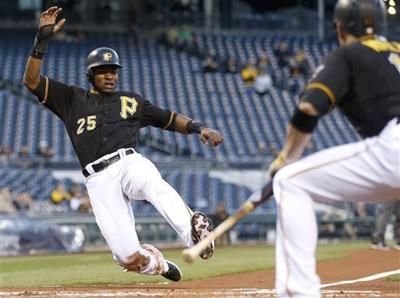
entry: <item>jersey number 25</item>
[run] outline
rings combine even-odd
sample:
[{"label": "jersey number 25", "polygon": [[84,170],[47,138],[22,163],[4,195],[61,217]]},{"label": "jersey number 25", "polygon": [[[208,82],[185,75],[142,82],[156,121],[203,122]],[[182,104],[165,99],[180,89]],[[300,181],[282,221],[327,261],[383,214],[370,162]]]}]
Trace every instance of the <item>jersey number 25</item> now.
[{"label": "jersey number 25", "polygon": [[[78,124],[77,135],[79,135],[83,133],[85,129],[89,131],[94,130],[96,127],[96,115],[91,115],[86,117],[78,119],[77,124]],[[86,126],[85,128],[85,124],[86,122]]]}]

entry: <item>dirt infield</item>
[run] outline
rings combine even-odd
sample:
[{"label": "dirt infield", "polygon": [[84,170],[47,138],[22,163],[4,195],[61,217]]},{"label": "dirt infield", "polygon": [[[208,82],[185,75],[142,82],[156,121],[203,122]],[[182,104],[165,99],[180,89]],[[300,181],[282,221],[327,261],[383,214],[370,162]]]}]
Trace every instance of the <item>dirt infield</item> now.
[{"label": "dirt infield", "polygon": [[[274,269],[255,272],[234,274],[206,279],[176,283],[148,284],[137,284],[129,286],[125,285],[120,286],[116,285],[102,286],[51,288],[21,289],[0,289],[0,296],[15,297],[198,297],[274,297]],[[328,284],[346,280],[352,280],[384,272],[400,269],[400,251],[393,250],[387,251],[378,251],[369,249],[355,251],[348,257],[343,259],[323,261],[318,263],[318,270],[323,284]],[[400,283],[387,281],[383,279],[374,280],[324,288],[323,297],[400,297]]]}]

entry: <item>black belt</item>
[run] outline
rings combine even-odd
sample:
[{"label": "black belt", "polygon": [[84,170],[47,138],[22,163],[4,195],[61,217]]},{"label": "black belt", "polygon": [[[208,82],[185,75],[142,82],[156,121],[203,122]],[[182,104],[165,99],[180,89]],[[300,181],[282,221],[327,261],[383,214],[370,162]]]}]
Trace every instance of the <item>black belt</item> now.
[{"label": "black belt", "polygon": [[[121,158],[119,153],[118,153],[113,156],[107,159],[104,159],[94,164],[92,164],[92,168],[95,173],[99,172],[105,169],[110,165],[120,160]],[[87,170],[85,167],[82,171],[83,175],[86,177],[90,176],[91,175]],[[126,155],[130,155],[136,152],[132,149],[126,149],[125,152]]]}]

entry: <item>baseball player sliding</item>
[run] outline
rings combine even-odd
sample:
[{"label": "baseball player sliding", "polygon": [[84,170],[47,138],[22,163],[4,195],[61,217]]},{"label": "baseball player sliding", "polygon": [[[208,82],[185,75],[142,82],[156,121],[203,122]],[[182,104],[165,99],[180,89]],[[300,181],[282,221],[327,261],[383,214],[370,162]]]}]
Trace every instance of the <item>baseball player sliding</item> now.
[{"label": "baseball player sliding", "polygon": [[[293,114],[288,130],[285,144],[277,159],[270,165],[269,173],[274,175],[273,189],[278,208],[276,252],[276,289],[279,297],[320,297],[320,281],[316,272],[315,252],[317,241],[317,226],[312,201],[373,201],[400,200],[400,44],[388,41],[384,36],[386,29],[386,10],[383,0],[339,0],[335,6],[334,22],[340,47],[329,55],[316,70],[311,80],[300,96],[300,101]],[[327,149],[298,161],[320,117],[326,114],[336,105],[364,139],[363,141]]]},{"label": "baseball player sliding", "polygon": [[[48,44],[53,34],[59,31],[65,23],[65,19],[56,20],[62,9],[57,7],[52,7],[42,13],[39,23],[39,31],[35,39],[33,49],[27,63],[23,82],[31,92],[36,95],[41,103],[57,115],[64,123],[86,177],[86,184],[97,223],[112,252],[114,259],[124,270],[145,274],[160,274],[170,280],[177,281],[181,279],[181,272],[175,264],[165,259],[159,250],[152,245],[140,243],[135,230],[135,220],[131,205],[131,200],[148,200],[176,231],[187,246],[191,246],[207,236],[211,231],[211,226],[206,216],[199,212],[193,213],[184,202],[178,193],[163,179],[153,163],[135,151],[135,136],[139,129],[148,125],[185,134],[199,134],[204,144],[214,147],[221,143],[223,139],[219,133],[202,124],[177,113],[156,107],[136,93],[131,92],[117,91],[118,71],[121,67],[117,53],[109,48],[97,48],[88,55],[86,72],[89,80],[93,87],[90,91],[58,82],[40,74],[43,58],[48,49]],[[212,256],[214,247],[211,243],[201,254],[202,259],[206,259]]]}]

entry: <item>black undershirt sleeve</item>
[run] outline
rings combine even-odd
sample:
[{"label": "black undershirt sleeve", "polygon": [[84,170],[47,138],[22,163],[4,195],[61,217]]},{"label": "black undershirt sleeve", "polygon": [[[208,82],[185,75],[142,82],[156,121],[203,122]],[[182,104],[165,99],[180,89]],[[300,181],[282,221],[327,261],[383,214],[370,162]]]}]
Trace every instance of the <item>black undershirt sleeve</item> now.
[{"label": "black undershirt sleeve", "polygon": [[43,98],[45,98],[45,95],[46,89],[48,85],[48,81],[45,77],[41,76],[40,77],[40,82],[36,89],[31,91],[33,92],[32,93],[37,96],[38,100],[42,103],[43,102]]},{"label": "black undershirt sleeve", "polygon": [[301,95],[300,101],[304,101],[312,103],[312,104],[316,109],[319,113],[319,117],[320,116],[327,114],[334,105],[331,103],[329,98],[326,93],[319,89],[314,88],[310,88],[303,91]]}]

